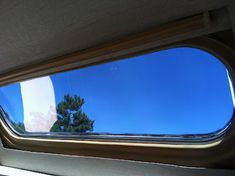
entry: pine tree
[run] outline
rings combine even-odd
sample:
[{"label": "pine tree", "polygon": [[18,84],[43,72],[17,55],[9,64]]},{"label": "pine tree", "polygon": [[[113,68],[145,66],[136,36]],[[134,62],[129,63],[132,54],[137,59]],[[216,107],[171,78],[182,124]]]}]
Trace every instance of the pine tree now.
[{"label": "pine tree", "polygon": [[71,96],[67,94],[67,95],[64,96],[64,100],[60,102],[57,106],[57,120],[52,127],[51,126],[50,132],[78,132],[83,133],[89,131],[93,131],[93,128],[94,120],[90,120],[87,115],[83,112],[81,108],[84,103],[85,103],[84,99],[76,95],[75,96]]}]

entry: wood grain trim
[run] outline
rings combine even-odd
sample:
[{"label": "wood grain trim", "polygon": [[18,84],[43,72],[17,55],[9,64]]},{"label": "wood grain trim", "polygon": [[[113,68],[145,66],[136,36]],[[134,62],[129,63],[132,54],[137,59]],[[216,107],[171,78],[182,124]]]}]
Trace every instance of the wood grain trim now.
[{"label": "wood grain trim", "polygon": [[210,24],[210,19],[208,13],[204,13],[206,14],[201,14],[190,17],[166,24],[144,32],[113,42],[96,47],[87,49],[71,54],[64,56],[59,57],[42,62],[28,65],[15,70],[10,71],[0,75],[0,86],[40,76],[42,76],[65,71],[78,68],[122,58],[128,57],[147,49],[145,46],[146,44],[149,50],[149,44],[154,42],[168,39],[174,36],[180,35],[205,28]]}]

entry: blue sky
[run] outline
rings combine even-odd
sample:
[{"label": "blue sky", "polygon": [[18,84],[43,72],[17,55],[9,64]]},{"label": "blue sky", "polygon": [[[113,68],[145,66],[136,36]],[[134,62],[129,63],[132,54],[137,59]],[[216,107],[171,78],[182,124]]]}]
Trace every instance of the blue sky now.
[{"label": "blue sky", "polygon": [[[224,65],[217,59],[209,53],[198,49],[184,47],[165,50],[132,58],[71,71],[50,76],[52,80],[56,97],[56,103],[60,102],[65,94],[78,95],[85,99],[85,103],[82,109],[87,114],[90,119],[95,120],[94,127],[94,132],[125,133],[133,133],[138,134],[142,133],[155,134],[197,134],[213,132],[224,127],[230,121],[233,111],[233,104],[226,69]],[[15,121],[23,121],[23,114],[22,99],[20,93],[20,84],[14,84],[0,88],[0,103]]]}]

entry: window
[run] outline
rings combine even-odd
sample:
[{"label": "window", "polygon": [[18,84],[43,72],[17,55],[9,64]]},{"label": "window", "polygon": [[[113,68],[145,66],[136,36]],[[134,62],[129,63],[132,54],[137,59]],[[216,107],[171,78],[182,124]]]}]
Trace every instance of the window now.
[{"label": "window", "polygon": [[1,87],[0,90],[0,96],[1,114],[12,128],[16,132],[20,135],[49,135],[54,136],[58,135],[79,136],[89,135],[126,136],[134,136],[169,135],[173,136],[184,135],[204,135],[218,132],[224,129],[228,126],[232,116],[234,108],[234,96],[232,82],[225,65],[214,56],[207,52],[199,49],[187,47],[179,47],[112,62],[37,78]]}]

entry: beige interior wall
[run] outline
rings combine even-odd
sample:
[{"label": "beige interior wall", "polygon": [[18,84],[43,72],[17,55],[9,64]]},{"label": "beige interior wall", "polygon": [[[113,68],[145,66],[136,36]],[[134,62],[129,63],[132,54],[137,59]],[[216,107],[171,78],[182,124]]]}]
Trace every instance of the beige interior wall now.
[{"label": "beige interior wall", "polygon": [[20,168],[29,170],[34,171],[56,175],[67,176],[157,176],[155,175],[164,176],[199,176],[230,176],[235,175],[235,171],[197,168],[182,167],[170,165],[166,165],[153,163],[140,162],[119,160],[108,159],[91,157],[86,157],[70,156],[51,154],[22,151],[13,150],[4,148],[0,142],[0,163],[5,166]]}]

